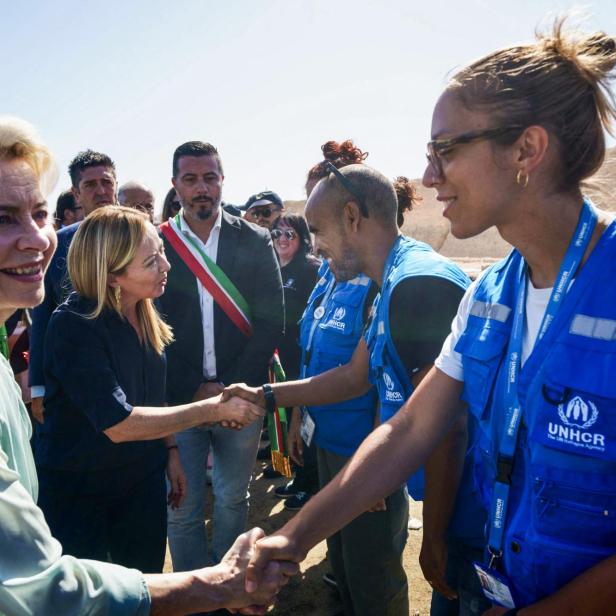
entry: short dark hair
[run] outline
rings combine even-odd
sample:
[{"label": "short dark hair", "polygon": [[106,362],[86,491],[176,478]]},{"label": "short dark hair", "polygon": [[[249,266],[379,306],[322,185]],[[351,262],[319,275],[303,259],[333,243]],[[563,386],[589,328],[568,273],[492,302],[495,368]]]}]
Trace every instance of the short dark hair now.
[{"label": "short dark hair", "polygon": [[221,159],[217,149],[212,144],[199,141],[191,141],[183,144],[176,148],[173,157],[172,171],[173,177],[177,177],[179,159],[184,156],[191,156],[195,157],[206,156],[212,156],[217,162],[218,168],[221,175],[224,175]]},{"label": "short dark hair", "polygon": [[78,188],[82,173],[85,169],[98,166],[103,166],[109,168],[112,172],[115,179],[116,173],[115,163],[108,155],[89,149],[78,153],[70,163],[68,169],[73,188]]},{"label": "short dark hair", "polygon": [[58,221],[63,222],[64,220],[64,215],[66,210],[74,210],[76,203],[74,195],[72,191],[69,189],[62,192],[59,196],[57,200],[56,206],[55,217]]}]

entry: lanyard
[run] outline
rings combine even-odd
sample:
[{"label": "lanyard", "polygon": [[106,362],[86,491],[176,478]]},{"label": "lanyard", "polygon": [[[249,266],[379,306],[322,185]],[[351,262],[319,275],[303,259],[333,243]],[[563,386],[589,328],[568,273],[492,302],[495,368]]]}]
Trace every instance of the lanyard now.
[{"label": "lanyard", "polygon": [[[314,334],[317,327],[325,313],[325,308],[336,286],[336,281],[333,276],[328,286],[323,295],[318,307],[313,311],[313,320],[309,334],[307,344],[304,353],[304,358],[301,369],[301,379],[305,378],[307,368],[310,362],[312,351],[312,343]],[[317,318],[315,313],[320,313],[320,316]]]},{"label": "lanyard", "polygon": [[[507,352],[507,363],[508,377],[503,399],[506,412],[506,428],[502,435],[497,460],[497,473],[491,507],[488,550],[491,555],[490,568],[501,555],[504,541],[504,530],[509,502],[511,480],[516,453],[518,433],[523,414],[518,395],[518,389],[522,350],[526,301],[527,266],[522,259],[518,282],[518,290],[510,340]],[[590,241],[597,219],[596,212],[585,199],[575,232],[563,260],[538,333],[537,342],[542,339],[557,313],[568,290],[573,276],[578,268]]]}]

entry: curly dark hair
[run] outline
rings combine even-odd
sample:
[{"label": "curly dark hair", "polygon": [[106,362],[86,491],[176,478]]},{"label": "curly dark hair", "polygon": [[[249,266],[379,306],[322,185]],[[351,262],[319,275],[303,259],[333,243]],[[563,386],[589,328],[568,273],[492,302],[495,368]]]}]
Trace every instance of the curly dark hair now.
[{"label": "curly dark hair", "polygon": [[416,185],[404,176],[397,176],[393,182],[398,202],[397,215],[397,224],[400,228],[404,222],[404,216],[405,212],[410,211],[420,202],[422,201],[422,197],[418,193]]},{"label": "curly dark hair", "polygon": [[347,140],[341,143],[331,140],[321,146],[324,159],[312,167],[308,173],[306,182],[317,181],[322,179],[328,175],[326,168],[326,163],[330,162],[337,168],[341,168],[348,165],[361,163],[366,159],[369,154],[356,147],[352,140]]},{"label": "curly dark hair", "polygon": [[[369,154],[356,146],[352,140],[347,140],[341,143],[331,140],[320,146],[325,158],[310,169],[307,176],[306,184],[321,180],[329,175],[325,164],[330,162],[338,169],[351,165],[363,163]],[[415,185],[406,176],[397,176],[393,183],[398,202],[397,217],[397,223],[400,228],[404,221],[404,213],[410,210],[422,200],[418,193]]]}]

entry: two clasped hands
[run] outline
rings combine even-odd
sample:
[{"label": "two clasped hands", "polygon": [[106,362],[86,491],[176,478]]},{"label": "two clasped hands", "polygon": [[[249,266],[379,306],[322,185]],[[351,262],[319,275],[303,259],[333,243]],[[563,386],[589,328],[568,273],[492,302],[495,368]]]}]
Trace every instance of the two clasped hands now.
[{"label": "two clasped hands", "polygon": [[[305,551],[300,550],[292,539],[281,531],[267,537],[261,529],[255,528],[240,536],[218,566],[214,567],[222,577],[220,586],[230,593],[224,599],[223,605],[233,613],[248,614],[264,614],[275,599],[279,591],[288,581],[289,577],[298,573],[299,569],[298,563],[305,557]],[[223,384],[210,382],[202,385],[195,395],[195,400],[219,398],[221,414],[216,418],[222,426],[236,429],[240,429],[265,415],[265,401],[262,389],[241,384],[237,384],[224,388]]]}]

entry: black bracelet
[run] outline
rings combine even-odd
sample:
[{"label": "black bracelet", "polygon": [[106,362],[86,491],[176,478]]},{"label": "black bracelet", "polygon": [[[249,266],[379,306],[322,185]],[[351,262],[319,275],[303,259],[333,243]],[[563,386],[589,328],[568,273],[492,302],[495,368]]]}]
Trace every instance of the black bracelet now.
[{"label": "black bracelet", "polygon": [[176,444],[172,445],[167,446],[168,451],[169,450],[174,449],[178,449],[178,445]]},{"label": "black bracelet", "polygon": [[264,396],[266,407],[267,413],[272,414],[275,412],[276,406],[276,401],[274,393],[270,384],[262,384],[262,389]]}]

